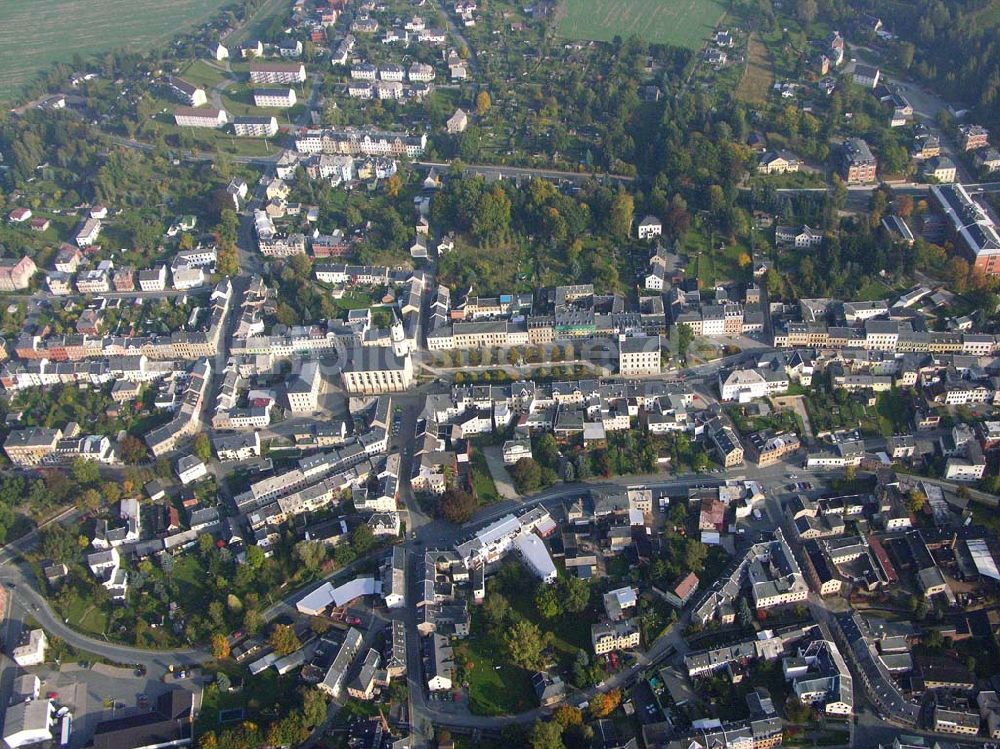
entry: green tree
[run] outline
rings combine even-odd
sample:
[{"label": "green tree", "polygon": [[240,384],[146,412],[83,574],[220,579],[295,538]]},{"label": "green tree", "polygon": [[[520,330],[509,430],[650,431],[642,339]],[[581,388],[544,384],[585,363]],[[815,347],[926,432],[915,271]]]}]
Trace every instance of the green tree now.
[{"label": "green tree", "polygon": [[273,628],[269,637],[269,644],[274,651],[280,656],[291,654],[300,648],[301,644],[293,628],[289,625],[279,624]]},{"label": "green tree", "polygon": [[566,749],[562,739],[562,726],[558,723],[553,721],[545,722],[540,720],[535,722],[529,734],[529,746],[533,749]]},{"label": "green tree", "polygon": [[525,457],[519,459],[510,469],[510,473],[518,492],[522,494],[530,494],[538,491],[541,486],[542,478],[542,469],[539,463],[531,457]]},{"label": "green tree", "polygon": [[589,603],[590,597],[590,587],[587,581],[574,576],[566,576],[559,579],[559,590],[563,608],[570,613],[580,613],[585,610]]},{"label": "green tree", "polygon": [[548,619],[554,619],[562,613],[562,606],[558,595],[554,586],[542,583],[539,587],[536,593],[534,601],[536,609],[543,618]]},{"label": "green tree", "polygon": [[623,190],[619,190],[613,199],[610,208],[608,229],[610,234],[620,240],[629,237],[634,218],[634,198]]},{"label": "green tree", "polygon": [[372,531],[367,524],[361,524],[356,527],[352,533],[351,542],[352,549],[359,556],[367,552],[374,544],[374,536]]},{"label": "green tree", "polygon": [[120,452],[125,463],[133,465],[145,461],[147,457],[147,450],[145,445],[138,439],[131,435],[126,435],[119,444]]},{"label": "green tree", "polygon": [[301,690],[303,707],[303,713],[307,726],[317,726],[323,723],[327,716],[328,706],[325,695],[319,689],[312,687],[306,687]]},{"label": "green tree", "polygon": [[544,639],[539,629],[534,623],[527,620],[519,620],[507,629],[503,635],[503,644],[508,656],[513,663],[527,670],[538,670],[541,664],[541,654],[544,647]]},{"label": "green tree", "polygon": [[193,443],[193,452],[196,457],[203,462],[208,463],[211,459],[211,444],[207,433],[201,432],[195,436]]},{"label": "green tree", "polygon": [[71,474],[73,478],[78,484],[87,486],[95,484],[99,481],[100,477],[99,468],[97,463],[83,458],[75,458],[71,464]]}]

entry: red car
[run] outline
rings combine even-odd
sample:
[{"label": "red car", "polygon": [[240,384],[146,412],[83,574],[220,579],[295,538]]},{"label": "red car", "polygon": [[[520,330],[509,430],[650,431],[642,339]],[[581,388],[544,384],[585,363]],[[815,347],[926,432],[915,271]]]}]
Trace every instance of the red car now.
[{"label": "red car", "polygon": [[53,691],[51,691],[46,694],[47,699],[53,700],[58,699],[59,696],[57,692]]}]

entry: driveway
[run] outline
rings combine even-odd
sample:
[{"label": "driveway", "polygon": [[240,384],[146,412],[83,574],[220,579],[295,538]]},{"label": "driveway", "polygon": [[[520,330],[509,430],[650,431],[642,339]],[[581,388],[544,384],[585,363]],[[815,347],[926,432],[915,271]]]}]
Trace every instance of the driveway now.
[{"label": "driveway", "polygon": [[483,450],[490,472],[500,496],[504,499],[514,500],[519,498],[520,496],[514,487],[513,481],[503,461],[501,448],[496,446],[489,446]]}]

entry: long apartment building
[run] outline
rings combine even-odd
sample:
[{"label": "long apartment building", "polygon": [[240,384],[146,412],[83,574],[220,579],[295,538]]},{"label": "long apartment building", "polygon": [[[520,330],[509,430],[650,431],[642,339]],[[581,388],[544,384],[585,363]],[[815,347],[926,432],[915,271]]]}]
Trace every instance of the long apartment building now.
[{"label": "long apartment building", "polygon": [[295,148],[300,153],[312,154],[316,153],[373,156],[388,156],[416,158],[423,154],[427,143],[427,134],[411,135],[406,133],[351,129],[335,130],[307,130],[295,135]]},{"label": "long apartment building", "polygon": [[306,80],[306,70],[303,63],[267,61],[255,61],[250,63],[250,81],[255,84],[290,84],[301,83]]},{"label": "long apartment building", "polygon": [[784,329],[775,333],[774,346],[779,348],[862,349],[866,350],[907,353],[961,353],[976,356],[989,356],[998,350],[997,336],[957,332],[916,331],[909,322],[892,320],[868,319],[860,327],[830,326],[822,323],[794,322],[787,323]]},{"label": "long apartment building", "polygon": [[952,231],[960,242],[973,267],[989,275],[1000,275],[1000,235],[992,218],[985,208],[972,199],[965,187],[960,184],[931,185],[931,191],[940,207],[950,222]]}]

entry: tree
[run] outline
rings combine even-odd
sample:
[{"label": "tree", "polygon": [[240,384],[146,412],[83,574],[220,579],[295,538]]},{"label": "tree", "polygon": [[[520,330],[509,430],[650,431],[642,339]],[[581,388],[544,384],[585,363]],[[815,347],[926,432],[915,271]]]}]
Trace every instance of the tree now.
[{"label": "tree", "polygon": [[246,559],[245,563],[248,568],[252,570],[257,570],[263,565],[266,560],[263,549],[256,545],[250,545],[246,551]]},{"label": "tree", "polygon": [[199,739],[198,744],[199,749],[218,749],[219,745],[217,737],[215,733],[211,731],[204,733]]},{"label": "tree", "polygon": [[567,576],[559,579],[559,589],[562,606],[567,613],[579,613],[585,610],[590,601],[590,588],[588,583],[584,580],[574,576]]},{"label": "tree", "polygon": [[529,494],[538,491],[541,486],[542,474],[541,465],[535,460],[529,457],[525,457],[518,460],[510,469],[510,473],[518,492],[522,494]]},{"label": "tree", "polygon": [[483,90],[478,93],[476,97],[476,109],[478,116],[482,117],[492,108],[492,100],[488,91]]},{"label": "tree", "polygon": [[307,571],[316,572],[327,559],[327,551],[324,544],[307,541],[301,541],[294,546],[294,556],[300,561]]},{"label": "tree", "polygon": [[370,527],[366,524],[361,524],[353,530],[351,540],[351,546],[355,553],[360,556],[368,551],[374,545],[374,535]]},{"label": "tree", "polygon": [[275,652],[280,656],[284,656],[293,653],[302,646],[293,628],[289,625],[277,624],[272,630],[269,639],[269,644]]},{"label": "tree", "polygon": [[798,20],[804,25],[811,24],[816,18],[818,9],[816,0],[797,0],[795,9]]},{"label": "tree", "polygon": [[605,693],[599,693],[592,698],[590,702],[590,710],[592,715],[596,718],[602,718],[607,717],[613,713],[621,703],[622,697],[620,689],[612,689]]},{"label": "tree", "polygon": [[306,724],[310,726],[318,726],[326,719],[328,708],[326,697],[319,689],[306,687],[301,690],[303,706],[303,713]]},{"label": "tree", "polygon": [[623,190],[619,190],[612,201],[610,209],[608,231],[618,239],[624,239],[629,236],[634,218],[634,198]]},{"label": "tree", "polygon": [[908,511],[912,514],[918,514],[924,509],[926,502],[926,494],[915,488],[908,493],[907,502]]},{"label": "tree", "polygon": [[469,493],[455,487],[451,487],[445,491],[438,504],[438,509],[440,516],[452,523],[459,524],[468,521],[477,506],[476,499]]},{"label": "tree", "polygon": [[386,191],[388,196],[394,198],[398,196],[402,185],[402,181],[398,174],[393,174],[386,180]]},{"label": "tree", "polygon": [[71,464],[71,474],[74,480],[81,485],[91,485],[97,483],[100,477],[99,468],[96,462],[82,458],[75,458]]},{"label": "tree", "polygon": [[566,749],[562,739],[562,728],[559,723],[553,721],[549,722],[544,722],[540,720],[535,722],[529,734],[529,746],[533,749]]},{"label": "tree", "polygon": [[133,465],[145,461],[148,455],[146,447],[139,439],[131,435],[126,435],[119,444],[123,461]]},{"label": "tree", "polygon": [[553,720],[561,726],[564,730],[574,725],[583,725],[583,715],[581,710],[575,707],[564,704],[557,707],[554,711],[552,715]]},{"label": "tree", "polygon": [[562,613],[562,607],[554,586],[543,583],[539,586],[534,600],[536,608],[543,618],[548,619],[552,619],[558,616]]},{"label": "tree", "polygon": [[211,458],[211,446],[208,434],[204,432],[200,432],[195,438],[193,442],[193,453],[198,459],[205,463],[209,462]]},{"label": "tree", "polygon": [[517,665],[527,670],[538,670],[541,663],[541,655],[544,645],[544,639],[538,627],[532,622],[525,620],[521,620],[512,625],[503,635],[503,644],[511,661]]},{"label": "tree", "polygon": [[86,489],[80,496],[78,503],[78,507],[85,512],[96,512],[102,505],[102,498],[99,492],[94,489]]},{"label": "tree", "polygon": [[227,636],[220,633],[212,634],[211,643],[211,650],[213,657],[217,660],[222,660],[228,658],[230,654],[230,647]]}]

